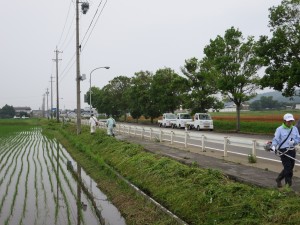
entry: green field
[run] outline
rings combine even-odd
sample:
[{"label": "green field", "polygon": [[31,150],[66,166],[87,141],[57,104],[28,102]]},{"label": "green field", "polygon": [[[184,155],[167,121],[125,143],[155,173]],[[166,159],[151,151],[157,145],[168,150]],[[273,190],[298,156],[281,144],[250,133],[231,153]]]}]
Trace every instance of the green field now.
[{"label": "green field", "polygon": [[19,132],[31,129],[39,124],[39,120],[37,119],[0,119],[0,137],[11,135],[13,133]]}]

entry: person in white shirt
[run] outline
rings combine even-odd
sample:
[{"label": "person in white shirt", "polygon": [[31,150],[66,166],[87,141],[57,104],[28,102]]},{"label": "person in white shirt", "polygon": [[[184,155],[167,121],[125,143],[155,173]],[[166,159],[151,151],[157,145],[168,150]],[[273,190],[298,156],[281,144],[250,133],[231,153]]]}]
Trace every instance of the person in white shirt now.
[{"label": "person in white shirt", "polygon": [[96,117],[92,114],[91,115],[91,116],[89,120],[90,128],[90,132],[91,134],[95,134],[96,130],[96,126],[98,125],[98,121]]}]

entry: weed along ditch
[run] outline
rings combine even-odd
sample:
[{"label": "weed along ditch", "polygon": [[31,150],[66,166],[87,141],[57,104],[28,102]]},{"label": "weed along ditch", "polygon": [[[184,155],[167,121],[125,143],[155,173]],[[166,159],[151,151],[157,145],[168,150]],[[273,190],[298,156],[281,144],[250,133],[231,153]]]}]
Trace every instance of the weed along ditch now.
[{"label": "weed along ditch", "polygon": [[105,194],[98,188],[96,184],[58,141],[54,139],[50,139],[42,135],[42,128],[33,128],[26,131],[12,133],[0,138],[0,220],[3,225],[19,225],[63,224],[75,225],[86,224],[90,225],[97,224],[108,224],[121,225],[125,224],[125,220],[121,215],[118,209],[110,202]]}]

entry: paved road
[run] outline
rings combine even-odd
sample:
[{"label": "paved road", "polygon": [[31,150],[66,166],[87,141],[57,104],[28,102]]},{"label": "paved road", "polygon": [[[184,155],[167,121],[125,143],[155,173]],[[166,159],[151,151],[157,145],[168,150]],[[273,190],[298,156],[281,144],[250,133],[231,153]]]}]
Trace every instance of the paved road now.
[{"label": "paved road", "polygon": [[[186,164],[197,163],[200,167],[217,169],[223,171],[226,175],[235,180],[263,187],[272,188],[276,188],[275,178],[282,169],[281,163],[260,159],[255,164],[250,164],[245,156],[241,157],[234,154],[230,154],[225,159],[222,152],[207,150],[206,152],[202,152],[197,148],[189,147],[186,149],[179,145],[173,144],[171,147],[170,143],[161,143],[130,136],[117,135],[116,138],[124,140],[142,145],[148,151],[170,157]],[[292,189],[297,192],[300,192],[300,167],[295,167]]]}]

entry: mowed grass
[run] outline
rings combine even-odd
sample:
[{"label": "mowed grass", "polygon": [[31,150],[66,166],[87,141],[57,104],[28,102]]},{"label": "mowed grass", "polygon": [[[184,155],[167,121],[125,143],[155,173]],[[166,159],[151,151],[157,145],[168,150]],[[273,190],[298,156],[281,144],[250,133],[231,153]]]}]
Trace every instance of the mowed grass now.
[{"label": "mowed grass", "polygon": [[[95,168],[102,166],[102,171],[108,165],[177,215],[189,224],[296,224],[300,224],[300,200],[298,195],[287,188],[282,190],[261,188],[232,181],[221,172],[213,169],[201,169],[194,165],[185,165],[171,159],[147,152],[141,146],[117,140],[107,136],[104,130],[97,130],[96,135],[90,135],[88,127],[83,127],[83,133],[76,136],[76,127],[72,124],[63,127],[52,124],[49,131],[55,132],[55,137],[60,139],[68,148],[73,156],[88,170],[93,164]],[[150,210],[146,212],[143,208],[148,203],[142,202],[137,203],[135,198],[128,196],[129,191],[122,185],[118,188],[104,187],[105,179],[103,178],[97,181],[101,189],[108,191],[110,198],[122,212],[125,216],[128,224],[170,224]],[[91,169],[89,174],[100,173],[100,169]],[[114,177],[115,185],[121,182]],[[132,207],[137,204],[143,204],[138,207]],[[123,199],[128,199],[125,205]],[[106,172],[108,176],[112,174]],[[115,188],[119,191],[113,190]]]}]

